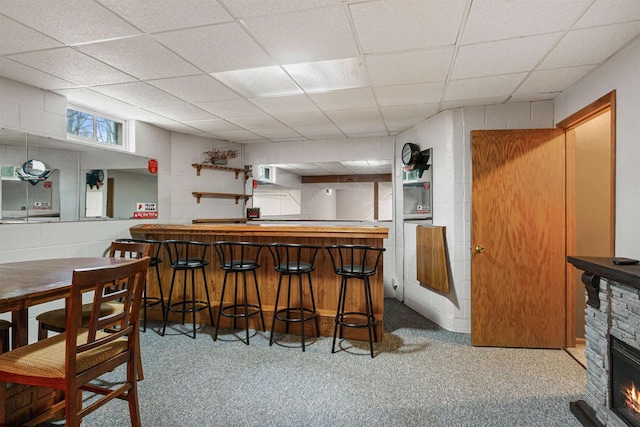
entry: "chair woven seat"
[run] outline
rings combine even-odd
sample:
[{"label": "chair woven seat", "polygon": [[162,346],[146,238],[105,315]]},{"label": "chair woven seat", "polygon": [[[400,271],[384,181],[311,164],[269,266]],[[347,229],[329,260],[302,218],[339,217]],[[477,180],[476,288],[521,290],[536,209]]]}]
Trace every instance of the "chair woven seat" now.
[{"label": "chair woven seat", "polygon": [[[41,313],[40,315],[36,316],[36,320],[38,321],[54,327],[64,329],[66,325],[66,310],[62,307],[61,309],[53,310]],[[100,316],[104,316],[116,313],[122,310],[122,303],[110,302],[102,304],[100,311]],[[86,328],[90,318],[92,307],[92,303],[82,304],[82,320],[81,327]]]},{"label": "chair woven seat", "polygon": [[[65,353],[65,336],[61,334],[37,342],[31,345],[20,347],[12,351],[0,355],[0,370],[26,376],[31,376],[64,379],[66,358]],[[77,355],[77,372],[84,372],[127,350],[127,339],[119,339],[107,344]],[[88,329],[79,329],[77,344],[87,343]],[[98,331],[97,339],[109,334]]]}]

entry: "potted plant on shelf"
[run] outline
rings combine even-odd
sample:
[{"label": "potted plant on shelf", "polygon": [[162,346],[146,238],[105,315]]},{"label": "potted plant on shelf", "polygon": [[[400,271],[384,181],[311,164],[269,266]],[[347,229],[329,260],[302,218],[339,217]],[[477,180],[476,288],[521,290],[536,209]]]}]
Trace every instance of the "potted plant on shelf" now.
[{"label": "potted plant on shelf", "polygon": [[238,157],[239,150],[230,149],[222,151],[217,148],[212,148],[212,149],[203,153],[206,156],[204,162],[202,163],[216,165],[227,164],[227,159]]}]

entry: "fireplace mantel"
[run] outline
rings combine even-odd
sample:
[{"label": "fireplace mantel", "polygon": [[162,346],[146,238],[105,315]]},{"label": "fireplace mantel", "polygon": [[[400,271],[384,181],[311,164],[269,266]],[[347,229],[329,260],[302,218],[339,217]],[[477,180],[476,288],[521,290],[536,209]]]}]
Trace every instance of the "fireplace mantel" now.
[{"label": "fireplace mantel", "polygon": [[640,290],[640,264],[630,265],[617,265],[613,263],[613,257],[576,257],[570,256],[566,259],[577,268],[583,271],[582,277],[582,281],[585,285],[588,297],[587,304],[595,308],[599,308],[600,304],[600,300],[598,294],[600,290],[599,286],[600,278],[612,280],[616,282],[625,284],[636,289]]}]

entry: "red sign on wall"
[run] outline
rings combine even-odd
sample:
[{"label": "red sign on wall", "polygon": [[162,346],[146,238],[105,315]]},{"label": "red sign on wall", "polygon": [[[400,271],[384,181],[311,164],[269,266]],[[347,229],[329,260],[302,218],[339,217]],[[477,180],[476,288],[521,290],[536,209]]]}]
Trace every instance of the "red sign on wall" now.
[{"label": "red sign on wall", "polygon": [[147,219],[150,218],[158,218],[158,212],[134,212],[134,218],[138,219],[141,218]]},{"label": "red sign on wall", "polygon": [[158,164],[157,160],[153,159],[149,159],[148,164],[148,169],[151,174],[156,174],[158,170]]}]

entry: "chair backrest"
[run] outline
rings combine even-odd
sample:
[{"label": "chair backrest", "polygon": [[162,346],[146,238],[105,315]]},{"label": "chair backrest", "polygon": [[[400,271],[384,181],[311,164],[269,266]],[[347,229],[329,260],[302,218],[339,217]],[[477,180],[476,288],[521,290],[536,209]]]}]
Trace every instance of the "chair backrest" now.
[{"label": "chair backrest", "polygon": [[151,265],[155,265],[162,262],[161,253],[163,246],[163,241],[150,239],[144,239],[124,238],[120,238],[115,240],[115,242],[136,243],[145,243],[150,245],[149,254],[151,258]]},{"label": "chair backrest", "polygon": [[315,259],[318,252],[321,248],[320,246],[286,243],[272,243],[267,246],[274,262],[275,270],[282,273],[306,273],[315,270]]},{"label": "chair backrest", "polygon": [[334,272],[339,275],[351,277],[362,277],[375,275],[377,271],[378,265],[385,248],[376,247],[361,245],[331,245],[326,247],[332,261]]},{"label": "chair backrest", "polygon": [[217,254],[221,269],[229,271],[244,271],[256,269],[260,267],[259,260],[259,256],[263,246],[262,244],[247,242],[225,241],[219,241],[214,243],[214,248]]},{"label": "chair backrest", "polygon": [[207,250],[210,245],[211,244],[202,242],[181,240],[167,240],[163,242],[163,244],[169,256],[169,260],[170,264],[173,268],[182,269],[200,268],[209,264],[207,257]]},{"label": "chair backrest", "polygon": [[149,255],[150,245],[146,243],[136,242],[128,242],[116,240],[117,241],[112,242],[109,250],[108,257],[127,258],[134,258],[138,259]]},{"label": "chair backrest", "polygon": [[[149,256],[138,259],[125,260],[121,263],[107,266],[74,270],[71,289],[70,307],[67,313],[66,329],[67,373],[74,376],[78,371],[76,360],[77,355],[111,343],[116,340],[124,338],[128,340],[128,349],[133,355],[138,334],[132,332],[136,328],[141,303],[142,291],[145,285],[146,275],[150,260]],[[83,300],[83,293],[93,292],[92,312],[89,319],[86,340],[77,339],[81,324]],[[103,303],[117,300],[122,301],[121,310],[101,316],[100,308]],[[111,360],[111,369],[127,361],[129,354],[119,356],[118,360]],[[114,282],[122,285],[116,291],[104,292],[113,287]]]}]

